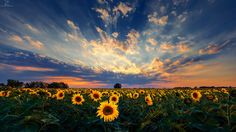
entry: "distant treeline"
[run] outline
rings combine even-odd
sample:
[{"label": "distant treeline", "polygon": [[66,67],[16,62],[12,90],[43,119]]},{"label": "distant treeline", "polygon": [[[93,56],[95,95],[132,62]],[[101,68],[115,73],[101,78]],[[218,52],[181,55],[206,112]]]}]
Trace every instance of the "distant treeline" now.
[{"label": "distant treeline", "polygon": [[11,88],[69,88],[68,84],[67,84],[63,82],[56,82],[48,83],[40,81],[34,81],[25,83],[23,82],[18,81],[20,80],[15,80],[9,79],[8,81],[7,79],[7,84],[1,83],[0,82],[0,87]]}]

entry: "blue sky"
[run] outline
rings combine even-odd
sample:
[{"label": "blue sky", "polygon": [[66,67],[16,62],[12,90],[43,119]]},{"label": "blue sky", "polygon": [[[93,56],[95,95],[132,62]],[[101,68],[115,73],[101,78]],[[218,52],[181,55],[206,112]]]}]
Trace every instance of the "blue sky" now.
[{"label": "blue sky", "polygon": [[18,79],[22,81],[44,81],[48,82],[57,81],[63,81],[67,83],[72,87],[111,87],[114,83],[118,82],[122,83],[125,87],[162,87],[216,85],[236,86],[236,62],[235,53],[236,30],[235,1],[231,0],[207,0],[203,1],[193,0],[109,0],[49,0],[23,0],[19,1],[15,0],[0,0],[0,82],[4,82],[8,79]]}]

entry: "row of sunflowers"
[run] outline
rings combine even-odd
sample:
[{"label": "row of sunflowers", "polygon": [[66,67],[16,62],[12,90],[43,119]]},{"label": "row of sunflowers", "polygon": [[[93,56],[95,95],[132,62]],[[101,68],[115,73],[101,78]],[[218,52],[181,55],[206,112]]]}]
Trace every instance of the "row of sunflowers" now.
[{"label": "row of sunflowers", "polygon": [[96,127],[95,131],[173,131],[189,131],[195,130],[202,131],[215,129],[220,130],[232,131],[236,129],[236,105],[235,100],[236,90],[223,88],[217,89],[132,89],[61,89],[35,89],[23,88],[21,89],[7,89],[0,91],[0,98],[1,102],[0,109],[1,114],[0,121],[2,130],[12,131],[21,129],[24,130],[76,131],[94,131],[90,129]]}]

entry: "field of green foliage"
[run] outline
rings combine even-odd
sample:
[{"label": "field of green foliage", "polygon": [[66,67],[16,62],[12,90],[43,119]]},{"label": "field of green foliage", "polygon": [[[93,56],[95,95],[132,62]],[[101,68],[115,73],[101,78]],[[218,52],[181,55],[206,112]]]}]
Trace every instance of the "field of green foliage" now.
[{"label": "field of green foliage", "polygon": [[21,89],[6,89],[0,91],[0,132],[9,131],[51,131],[49,132],[58,131],[93,131],[95,132],[102,131],[166,131],[236,131],[236,89],[181,89],[94,89],[35,89],[23,88]]}]

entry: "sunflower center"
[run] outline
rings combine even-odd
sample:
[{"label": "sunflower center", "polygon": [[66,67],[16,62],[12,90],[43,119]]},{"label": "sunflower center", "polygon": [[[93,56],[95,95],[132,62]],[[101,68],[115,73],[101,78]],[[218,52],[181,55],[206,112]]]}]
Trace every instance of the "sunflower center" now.
[{"label": "sunflower center", "polygon": [[196,98],[198,98],[198,94],[197,93],[193,93],[193,97]]},{"label": "sunflower center", "polygon": [[76,102],[81,102],[81,97],[77,97],[75,98]]},{"label": "sunflower center", "polygon": [[116,97],[112,97],[112,101],[117,101]]},{"label": "sunflower center", "polygon": [[99,95],[97,94],[93,94],[93,96],[95,99],[99,98]]},{"label": "sunflower center", "polygon": [[104,115],[107,115],[105,116],[110,115],[113,113],[113,108],[110,106],[105,106],[103,110]]},{"label": "sunflower center", "polygon": [[63,93],[59,93],[59,97],[63,97]]}]

